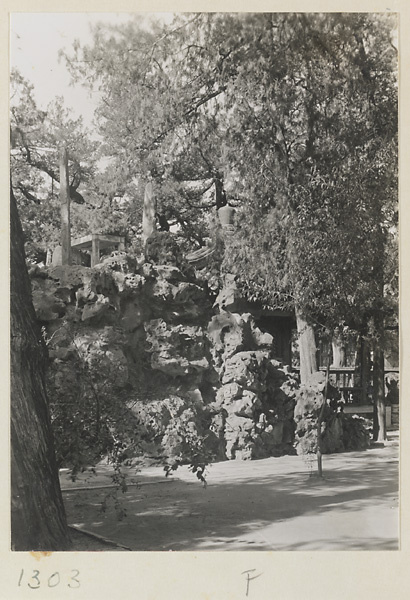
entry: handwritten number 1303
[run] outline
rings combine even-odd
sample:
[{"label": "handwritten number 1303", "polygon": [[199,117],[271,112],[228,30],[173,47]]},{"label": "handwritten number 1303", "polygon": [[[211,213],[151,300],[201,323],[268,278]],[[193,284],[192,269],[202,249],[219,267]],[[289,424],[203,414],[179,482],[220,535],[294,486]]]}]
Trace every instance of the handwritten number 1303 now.
[{"label": "handwritten number 1303", "polygon": [[[26,585],[32,589],[36,589],[40,588],[41,584],[40,577],[40,571],[34,569],[30,578]],[[80,587],[79,575],[79,571],[77,569],[73,569],[68,579],[68,587],[75,589]],[[57,587],[61,582],[60,572],[54,572],[48,577],[47,582],[47,587],[52,588]],[[18,582],[18,586],[21,586],[24,576],[24,569],[22,569],[20,575]]]}]

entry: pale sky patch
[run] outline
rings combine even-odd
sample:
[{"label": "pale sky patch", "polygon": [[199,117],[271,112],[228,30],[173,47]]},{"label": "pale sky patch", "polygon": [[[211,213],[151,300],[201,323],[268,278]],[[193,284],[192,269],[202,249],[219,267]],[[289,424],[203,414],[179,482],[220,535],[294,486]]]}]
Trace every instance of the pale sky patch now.
[{"label": "pale sky patch", "polygon": [[[58,59],[59,50],[62,49],[70,54],[75,39],[79,39],[81,44],[90,44],[92,40],[91,31],[91,25],[101,22],[117,25],[131,20],[136,13],[40,13],[12,13],[10,19],[10,67],[18,69],[22,75],[34,85],[34,97],[39,108],[44,110],[52,99],[58,96],[63,96],[67,107],[72,109],[75,117],[82,116],[86,125],[90,127],[98,98],[96,93],[90,94],[89,90],[78,84],[74,86],[70,85],[70,75],[63,60]],[[157,13],[155,17],[160,17],[166,22],[171,21],[171,14],[165,13]],[[145,13],[148,19],[150,13]]]}]

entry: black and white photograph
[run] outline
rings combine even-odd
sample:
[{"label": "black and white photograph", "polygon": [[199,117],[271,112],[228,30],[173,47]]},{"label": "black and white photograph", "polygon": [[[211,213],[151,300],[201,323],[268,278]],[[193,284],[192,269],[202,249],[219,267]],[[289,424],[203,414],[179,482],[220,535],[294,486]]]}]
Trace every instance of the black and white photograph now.
[{"label": "black and white photograph", "polygon": [[[9,81],[10,177],[10,392],[11,535],[8,548],[14,553],[141,552],[274,552],[334,551],[380,552],[401,550],[399,489],[401,402],[399,324],[399,13],[369,12],[11,12]],[[250,564],[241,574],[241,597],[251,596],[263,577]],[[81,587],[79,571],[48,574],[48,587]],[[36,589],[40,576],[22,567],[17,585]]]}]

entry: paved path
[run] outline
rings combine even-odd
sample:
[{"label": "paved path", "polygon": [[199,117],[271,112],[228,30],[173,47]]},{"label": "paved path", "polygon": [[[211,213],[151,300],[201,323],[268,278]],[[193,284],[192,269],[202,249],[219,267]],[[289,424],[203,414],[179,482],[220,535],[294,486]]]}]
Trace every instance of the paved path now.
[{"label": "paved path", "polygon": [[[100,513],[98,507],[110,489],[98,489],[90,491],[76,491],[73,487],[83,487],[83,482],[69,483],[64,475],[62,481],[69,522],[137,550],[236,550],[393,550],[398,548],[398,435],[391,434],[391,439],[385,447],[324,457],[324,480],[309,476],[309,466],[304,458],[294,456],[251,461],[232,461],[213,464],[208,471],[206,489],[185,466],[170,478],[165,479],[160,468],[143,469],[137,478],[141,485],[129,487],[125,494],[120,494],[120,509],[125,508],[128,515],[119,522],[113,509]],[[110,481],[108,468],[104,468],[86,484],[100,486]]]}]

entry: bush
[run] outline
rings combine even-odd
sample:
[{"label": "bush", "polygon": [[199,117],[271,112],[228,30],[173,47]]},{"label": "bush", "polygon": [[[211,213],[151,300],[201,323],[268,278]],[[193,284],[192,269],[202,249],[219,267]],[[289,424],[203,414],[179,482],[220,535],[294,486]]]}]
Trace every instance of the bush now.
[{"label": "bush", "polygon": [[343,432],[343,442],[345,451],[354,450],[360,450],[368,448],[370,444],[370,430],[372,426],[372,422],[370,420],[354,415],[346,415],[342,414]]}]

